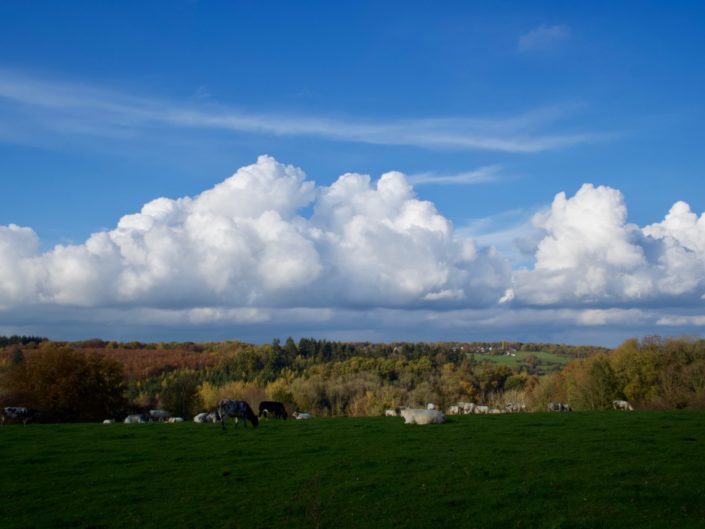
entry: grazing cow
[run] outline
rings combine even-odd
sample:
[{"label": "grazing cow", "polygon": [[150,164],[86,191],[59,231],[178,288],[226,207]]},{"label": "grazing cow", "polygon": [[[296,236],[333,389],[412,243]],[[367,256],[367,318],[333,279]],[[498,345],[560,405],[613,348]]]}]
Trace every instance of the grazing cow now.
[{"label": "grazing cow", "polygon": [[106,419],[101,423],[106,424],[111,424],[115,423],[115,420],[113,419]]},{"label": "grazing cow", "polygon": [[458,402],[458,406],[460,410],[461,410],[463,414],[470,414],[474,412],[475,404],[470,402]]},{"label": "grazing cow", "polygon": [[504,413],[503,411],[497,408],[493,408],[489,410],[490,415],[491,414],[500,414]]},{"label": "grazing cow", "polygon": [[508,413],[516,413],[526,411],[526,407],[524,404],[516,403],[509,403],[507,404],[506,404],[505,408]]},{"label": "grazing cow", "polygon": [[0,420],[0,424],[4,425],[7,420],[15,420],[20,421],[25,425],[29,422],[39,417],[39,412],[33,408],[23,407],[4,407],[2,413]]},{"label": "grazing cow", "polygon": [[459,415],[460,413],[460,407],[456,405],[452,405],[454,406],[450,406],[447,413],[449,414],[447,415]]},{"label": "grazing cow", "polygon": [[304,412],[300,412],[296,411],[291,415],[296,418],[294,419],[301,420],[308,420],[313,418],[313,417],[310,413]]},{"label": "grazing cow", "polygon": [[166,421],[169,423],[175,423],[184,422],[184,419],[181,417],[171,417]]},{"label": "grazing cow", "polygon": [[437,410],[437,406],[433,403],[428,403],[426,407],[427,410]]},{"label": "grazing cow", "polygon": [[267,419],[271,413],[275,418],[286,420],[288,416],[287,412],[283,403],[275,401],[262,401],[259,405],[259,417],[263,417],[263,413]]},{"label": "grazing cow", "polygon": [[487,414],[491,411],[490,410],[489,406],[484,405],[482,406],[474,406],[474,408],[473,413],[478,414]]},{"label": "grazing cow", "polygon": [[157,421],[162,422],[164,421],[170,417],[170,413],[168,411],[164,410],[156,409],[152,409],[154,410],[149,410],[149,414],[153,420],[159,420]]},{"label": "grazing cow", "polygon": [[385,416],[389,416],[393,417],[398,416],[398,413],[396,409],[386,409],[385,412]]},{"label": "grazing cow", "polygon": [[613,400],[612,403],[613,409],[617,410],[628,411],[634,411],[633,407],[628,401],[624,400]]},{"label": "grazing cow", "polygon": [[131,424],[148,423],[152,420],[150,416],[146,414],[133,414],[126,417],[123,422],[126,424]]},{"label": "grazing cow", "polygon": [[406,424],[417,424],[419,425],[436,424],[444,423],[446,419],[444,414],[438,410],[418,409],[409,409],[401,410],[401,415],[404,419]]},{"label": "grazing cow", "polygon": [[564,403],[560,406],[562,406],[562,410],[560,411],[567,412],[572,412],[572,408],[569,404],[565,403]]},{"label": "grazing cow", "polygon": [[257,427],[259,422],[257,417],[247,402],[240,400],[236,400],[224,399],[219,402],[216,409],[216,416],[221,423],[223,431],[225,431],[225,420],[229,417],[234,417],[236,426],[238,422],[237,419],[243,419],[244,426],[246,427],[248,419],[254,427]]}]

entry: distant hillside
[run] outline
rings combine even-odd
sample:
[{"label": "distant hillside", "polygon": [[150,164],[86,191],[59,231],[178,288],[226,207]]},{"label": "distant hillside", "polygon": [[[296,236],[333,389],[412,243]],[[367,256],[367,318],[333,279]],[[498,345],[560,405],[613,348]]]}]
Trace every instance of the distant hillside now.
[{"label": "distant hillside", "polygon": [[[319,415],[380,415],[386,408],[404,405],[424,405],[431,402],[444,408],[462,399],[503,407],[505,400],[523,400],[523,393],[538,385],[540,376],[558,370],[571,359],[584,358],[607,351],[599,347],[503,342],[372,343],[368,342],[338,342],[305,338],[296,343],[291,337],[283,343],[275,339],[271,344],[257,345],[234,341],[195,343],[124,343],[94,339],[68,343],[39,339],[9,339],[0,351],[0,405],[27,405],[44,410],[46,420],[73,420],[92,417],[98,412],[85,408],[83,394],[112,389],[103,401],[115,403],[114,416],[161,406],[183,416],[214,407],[221,398],[239,398],[255,403],[265,399],[282,401],[292,408],[307,409]],[[92,378],[90,388],[82,388],[75,380],[84,380],[86,370],[113,375],[101,383],[100,374]]]}]

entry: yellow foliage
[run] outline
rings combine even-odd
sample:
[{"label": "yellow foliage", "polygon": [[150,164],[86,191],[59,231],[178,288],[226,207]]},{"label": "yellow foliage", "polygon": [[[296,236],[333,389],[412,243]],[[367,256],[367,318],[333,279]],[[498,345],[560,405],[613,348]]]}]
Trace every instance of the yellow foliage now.
[{"label": "yellow foliage", "polygon": [[252,408],[256,409],[260,401],[266,400],[264,389],[257,384],[239,381],[230,381],[220,386],[216,386],[207,382],[203,383],[199,388],[199,394],[201,401],[206,409],[210,410],[215,408],[220,400],[226,399],[243,400],[249,403]]}]

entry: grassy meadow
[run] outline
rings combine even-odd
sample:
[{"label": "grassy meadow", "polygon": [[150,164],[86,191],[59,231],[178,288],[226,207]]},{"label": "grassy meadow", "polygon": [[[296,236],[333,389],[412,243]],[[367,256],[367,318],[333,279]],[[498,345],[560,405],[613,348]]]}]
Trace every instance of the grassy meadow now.
[{"label": "grassy meadow", "polygon": [[528,365],[527,358],[534,355],[541,363],[538,367],[537,373],[543,374],[559,370],[569,362],[570,358],[568,357],[544,351],[515,351],[515,356],[505,355],[497,355],[474,353],[473,355],[476,361],[489,361],[497,364],[510,366],[514,370]]},{"label": "grassy meadow", "polygon": [[218,425],[180,424],[58,424],[16,425],[0,427],[0,452],[2,456],[0,525],[5,529],[34,528],[310,528],[389,528],[416,527],[495,528],[505,527],[594,528],[705,527],[705,412],[589,412],[566,414],[549,413],[458,417],[443,425],[407,426],[401,418],[336,418],[305,421],[264,421],[258,429],[231,426],[223,435]]}]

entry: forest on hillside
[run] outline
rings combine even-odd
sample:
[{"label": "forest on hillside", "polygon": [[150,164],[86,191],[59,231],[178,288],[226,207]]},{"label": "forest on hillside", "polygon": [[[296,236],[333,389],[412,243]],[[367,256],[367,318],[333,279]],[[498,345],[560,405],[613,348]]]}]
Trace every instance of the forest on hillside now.
[{"label": "forest on hillside", "polygon": [[[606,409],[613,399],[628,399],[638,408],[705,408],[705,340],[648,338],[627,341],[613,351],[601,347],[509,342],[374,343],[362,342],[337,342],[308,338],[258,345],[234,341],[199,343],[124,343],[94,339],[77,342],[59,342],[36,337],[0,337],[0,405],[26,405],[42,410],[43,420],[70,421],[100,420],[155,408],[165,408],[175,415],[188,416],[213,408],[220,398],[246,399],[255,407],[260,400],[277,400],[320,416],[343,415],[380,415],[387,408],[403,405],[415,406],[433,402],[443,409],[462,400],[501,408],[508,402],[521,402],[532,410],[545,410],[548,402],[569,402],[574,410]],[[564,363],[546,364],[546,358],[563,359]]]}]

